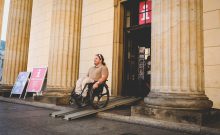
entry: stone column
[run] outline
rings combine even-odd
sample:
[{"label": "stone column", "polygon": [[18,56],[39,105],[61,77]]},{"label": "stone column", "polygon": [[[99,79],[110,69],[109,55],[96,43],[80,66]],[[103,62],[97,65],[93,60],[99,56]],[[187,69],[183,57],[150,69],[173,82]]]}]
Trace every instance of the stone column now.
[{"label": "stone column", "polygon": [[82,0],[55,0],[54,3],[52,18],[50,48],[49,60],[48,69],[48,75],[47,88],[46,95],[51,96],[61,96],[65,95],[71,91],[78,77],[79,67],[79,63],[80,41],[81,28],[82,8]]},{"label": "stone column", "polygon": [[19,72],[24,71],[26,71],[27,65],[28,50],[29,44],[29,39],[31,22],[32,4],[32,0],[11,0],[10,3],[7,32],[6,37],[6,46],[4,59],[3,70],[3,76],[2,85],[10,88],[14,83]]},{"label": "stone column", "polygon": [[4,4],[4,0],[0,0],[0,37],[1,39],[2,27],[3,18]]},{"label": "stone column", "polygon": [[[204,92],[204,75],[203,33],[202,26],[203,28],[202,17],[202,0],[152,0],[152,18],[153,16],[152,25],[152,62],[152,74],[151,93],[144,99],[146,106],[145,113],[155,118],[159,118],[177,121],[179,122],[186,121],[181,119],[188,118],[191,123],[201,123],[197,119],[198,114],[194,113],[199,111],[210,109],[212,106],[212,102],[207,97]],[[187,112],[183,112],[186,110],[190,110],[194,112],[187,115]]]},{"label": "stone column", "polygon": [[124,8],[122,4],[121,5],[121,0],[114,0],[114,26],[113,49],[113,55],[112,78],[112,95],[116,96],[121,95],[122,83],[122,74],[118,74],[121,73],[122,73],[123,68],[123,32]]}]

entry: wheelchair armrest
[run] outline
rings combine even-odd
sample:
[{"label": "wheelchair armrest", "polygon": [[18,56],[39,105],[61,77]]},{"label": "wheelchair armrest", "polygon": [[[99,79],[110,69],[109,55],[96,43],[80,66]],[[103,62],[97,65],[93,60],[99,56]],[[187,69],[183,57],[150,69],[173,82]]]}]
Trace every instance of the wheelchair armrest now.
[{"label": "wheelchair armrest", "polygon": [[[98,88],[102,87],[107,84],[105,83],[109,80],[104,81],[104,82],[100,84]],[[95,82],[85,84],[88,85],[89,88],[91,88],[93,84],[94,84],[98,81],[93,81]]]},{"label": "wheelchair armrest", "polygon": [[[108,80],[106,80],[102,83],[100,84],[105,84]],[[97,82],[96,80],[95,82]]]}]

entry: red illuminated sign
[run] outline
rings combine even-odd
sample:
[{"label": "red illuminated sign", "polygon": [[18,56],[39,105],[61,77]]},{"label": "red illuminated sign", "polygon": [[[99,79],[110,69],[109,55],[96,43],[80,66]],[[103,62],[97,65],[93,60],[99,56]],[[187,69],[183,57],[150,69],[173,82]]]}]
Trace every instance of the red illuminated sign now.
[{"label": "red illuminated sign", "polygon": [[33,71],[29,82],[27,88],[26,92],[40,92],[42,88],[44,81],[47,71],[47,68],[33,68]]},{"label": "red illuminated sign", "polygon": [[151,4],[152,6],[152,1],[150,0],[146,1],[141,1],[139,4],[139,25],[151,23],[151,12],[152,8]]}]

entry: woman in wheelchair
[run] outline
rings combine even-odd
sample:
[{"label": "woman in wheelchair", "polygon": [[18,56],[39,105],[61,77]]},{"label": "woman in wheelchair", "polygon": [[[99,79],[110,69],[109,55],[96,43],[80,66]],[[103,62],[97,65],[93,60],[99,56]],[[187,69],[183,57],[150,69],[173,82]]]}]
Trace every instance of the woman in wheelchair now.
[{"label": "woman in wheelchair", "polygon": [[108,87],[105,83],[108,77],[108,69],[104,61],[104,58],[102,54],[96,54],[94,58],[94,66],[91,67],[88,72],[87,76],[82,78],[78,79],[76,83],[76,86],[71,95],[70,103],[73,103],[73,100],[75,100],[76,104],[81,107],[90,104],[95,108],[101,108],[106,106],[108,102],[109,98],[109,92]]}]

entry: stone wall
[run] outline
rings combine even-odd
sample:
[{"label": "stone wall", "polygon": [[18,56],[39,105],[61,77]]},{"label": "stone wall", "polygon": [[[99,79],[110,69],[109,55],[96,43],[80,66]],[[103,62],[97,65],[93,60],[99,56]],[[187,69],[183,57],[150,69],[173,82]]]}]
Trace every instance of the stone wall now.
[{"label": "stone wall", "polygon": [[219,39],[220,31],[220,5],[219,0],[203,0],[203,16],[204,22],[203,26],[204,32],[204,61],[205,69],[204,67],[205,73],[205,90],[206,94],[209,98],[209,99],[213,101],[213,107],[216,108],[220,109],[220,59],[220,37]]},{"label": "stone wall", "polygon": [[112,63],[112,59],[113,37],[113,32],[114,10],[114,5],[113,7],[114,1],[112,0],[84,0],[83,2],[82,23],[81,43],[80,54],[80,59],[79,76],[85,76],[90,66],[93,66],[93,63],[94,55],[99,53],[103,54],[104,57],[107,65],[109,69],[109,73],[108,83],[110,87],[111,85]]},{"label": "stone wall", "polygon": [[30,71],[31,71],[33,67],[46,66],[48,66],[49,52],[49,46],[51,30],[52,12],[53,0],[33,0],[32,18],[31,23],[30,43],[29,46],[28,63],[27,70]]}]

